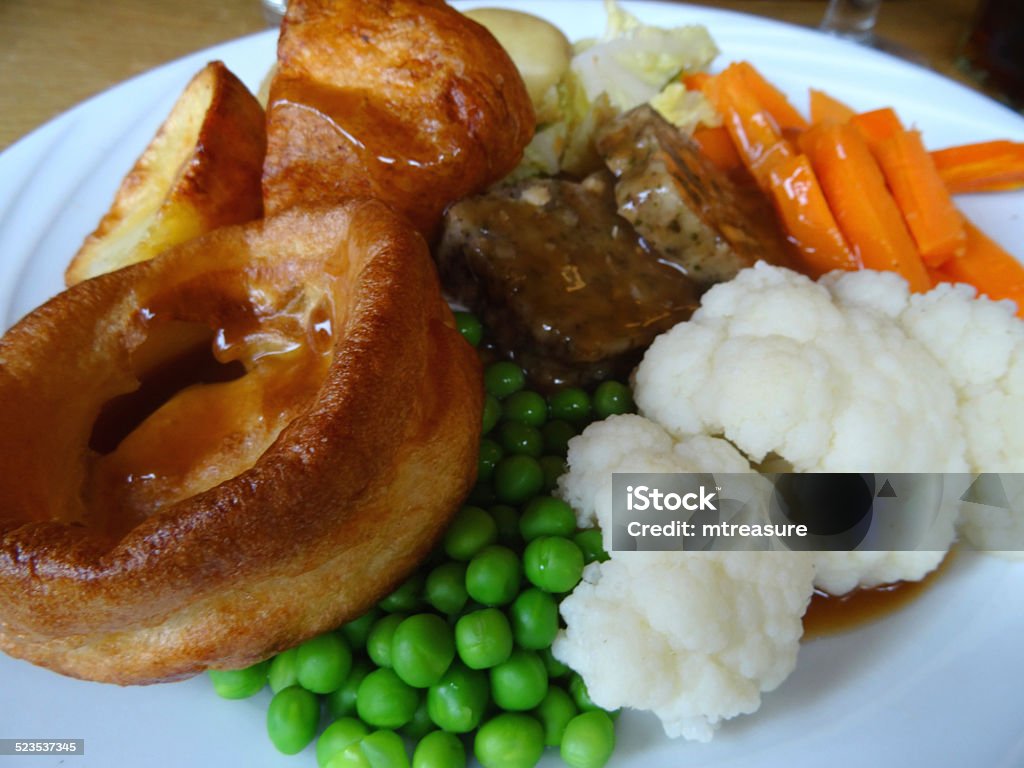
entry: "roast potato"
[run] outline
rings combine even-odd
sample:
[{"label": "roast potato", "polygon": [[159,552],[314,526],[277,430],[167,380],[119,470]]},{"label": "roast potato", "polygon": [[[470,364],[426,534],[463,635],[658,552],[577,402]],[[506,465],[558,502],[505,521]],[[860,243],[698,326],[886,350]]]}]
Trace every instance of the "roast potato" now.
[{"label": "roast potato", "polygon": [[283,23],[278,49],[278,67],[271,84],[267,112],[268,148],[263,180],[264,205],[269,215],[300,203],[331,201],[363,195],[383,200],[407,216],[428,238],[436,231],[444,208],[454,200],[481,190],[514,169],[534,131],[534,116],[528,92],[513,62],[488,30],[438,0],[291,0]]},{"label": "roast potato", "polygon": [[68,285],[151,258],[170,247],[221,226],[246,222],[262,217],[260,179],[266,147],[265,115],[262,108],[241,82],[220,62],[211,62],[191,80],[156,135],[120,185],[112,205],[68,266],[64,277]]}]

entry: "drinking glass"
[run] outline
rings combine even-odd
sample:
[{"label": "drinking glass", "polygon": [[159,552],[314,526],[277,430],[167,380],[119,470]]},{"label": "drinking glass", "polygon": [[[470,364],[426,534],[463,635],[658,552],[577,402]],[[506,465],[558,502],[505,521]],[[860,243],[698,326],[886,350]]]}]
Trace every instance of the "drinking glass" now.
[{"label": "drinking glass", "polygon": [[873,32],[882,0],[830,0],[820,27],[823,31],[853,40],[860,43],[870,45],[875,42],[875,36]]},{"label": "drinking glass", "polygon": [[268,24],[272,26],[279,26],[286,10],[287,0],[261,0],[264,16]]},{"label": "drinking glass", "polygon": [[823,31],[863,45],[895,55],[921,65],[927,66],[928,62],[923,56],[901,45],[877,36],[874,30],[882,0],[830,0],[824,16],[819,28]]}]

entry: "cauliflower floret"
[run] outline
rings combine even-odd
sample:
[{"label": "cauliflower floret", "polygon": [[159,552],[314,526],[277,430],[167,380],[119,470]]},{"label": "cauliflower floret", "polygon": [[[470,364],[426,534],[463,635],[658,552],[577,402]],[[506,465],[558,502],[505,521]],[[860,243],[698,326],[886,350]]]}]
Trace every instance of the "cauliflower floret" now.
[{"label": "cauliflower floret", "polygon": [[[943,285],[925,294],[911,295],[899,275],[877,272],[831,273],[816,283],[789,270],[760,264],[709,290],[693,318],[656,339],[635,374],[635,398],[641,411],[677,438],[697,434],[723,436],[756,463],[776,455],[798,471],[976,472],[1013,471],[1024,462],[1024,327],[1010,303],[977,299],[971,287]],[[837,553],[819,562],[819,586],[841,591],[891,580],[920,578],[942,560],[935,552],[911,556],[889,552],[874,558]],[[988,519],[1001,514],[1003,532],[1024,529],[1020,506],[984,512]],[[983,547],[979,526],[964,525],[963,535]],[[1024,548],[1024,531],[1011,545]]]},{"label": "cauliflower floret", "polygon": [[568,628],[554,641],[553,654],[583,675],[592,699],[600,706],[611,709],[626,706],[653,711],[662,721],[667,735],[707,742],[721,721],[757,710],[762,693],[776,688],[793,670],[802,633],[801,619],[812,593],[813,569],[809,557],[800,553],[759,552],[679,553],[616,553],[609,562],[587,566],[583,581],[560,607]]}]

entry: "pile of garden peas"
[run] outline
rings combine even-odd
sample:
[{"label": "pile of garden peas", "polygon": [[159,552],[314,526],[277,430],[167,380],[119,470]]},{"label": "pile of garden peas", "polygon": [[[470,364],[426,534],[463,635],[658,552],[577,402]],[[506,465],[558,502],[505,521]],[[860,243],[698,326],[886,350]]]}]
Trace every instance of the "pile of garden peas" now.
[{"label": "pile of garden peas", "polygon": [[[477,485],[430,557],[406,582],[363,616],[250,668],[209,673],[216,693],[228,699],[246,698],[269,686],[273,694],[266,717],[269,740],[284,754],[297,754],[315,739],[319,768],[464,768],[470,751],[484,768],[533,768],[550,746],[573,768],[601,768],[611,756],[615,743],[614,716],[592,704],[582,678],[552,656],[551,646],[559,629],[558,602],[578,584],[585,564],[606,559],[598,529],[578,530],[573,510],[550,493],[565,468],[567,441],[594,419],[633,410],[629,389],[621,382],[605,381],[590,394],[579,388],[562,388],[546,397],[527,388],[524,373],[514,362],[494,361],[484,368],[485,399]],[[484,330],[473,314],[460,312],[455,315],[460,332],[473,346],[480,346]]]}]

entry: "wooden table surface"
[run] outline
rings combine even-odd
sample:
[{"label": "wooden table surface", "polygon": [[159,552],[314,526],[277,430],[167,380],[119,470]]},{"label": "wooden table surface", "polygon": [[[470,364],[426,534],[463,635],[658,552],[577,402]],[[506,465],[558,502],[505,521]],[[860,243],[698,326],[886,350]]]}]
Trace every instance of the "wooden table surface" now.
[{"label": "wooden table surface", "polygon": [[[80,101],[120,81],[189,52],[266,28],[259,0],[0,0],[0,73],[4,74],[0,94],[0,149]],[[960,40],[972,17],[977,0],[885,0],[879,19],[878,34],[922,55],[933,68],[947,75],[958,76],[953,63]],[[824,13],[825,0],[718,0],[699,4],[731,9],[815,27]]]}]

